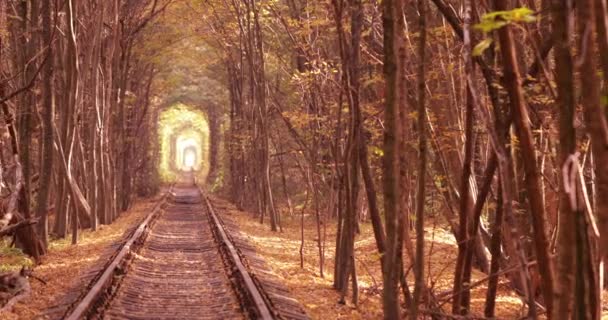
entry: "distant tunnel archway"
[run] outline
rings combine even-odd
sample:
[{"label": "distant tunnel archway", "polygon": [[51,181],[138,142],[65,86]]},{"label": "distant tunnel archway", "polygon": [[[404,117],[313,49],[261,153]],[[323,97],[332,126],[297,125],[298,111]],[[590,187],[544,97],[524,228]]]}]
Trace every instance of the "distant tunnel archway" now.
[{"label": "distant tunnel archway", "polygon": [[162,182],[172,182],[176,181],[181,171],[194,171],[196,176],[200,181],[204,181],[209,174],[210,168],[211,137],[209,120],[207,114],[201,110],[181,103],[176,103],[165,108],[159,113],[158,122],[158,137],[160,144],[160,161],[158,170]]},{"label": "distant tunnel archway", "polygon": [[191,134],[180,134],[176,140],[174,159],[174,163],[177,170],[182,171],[199,171],[202,167],[201,159],[203,159],[202,144],[199,138],[198,140],[196,134],[191,133]]}]

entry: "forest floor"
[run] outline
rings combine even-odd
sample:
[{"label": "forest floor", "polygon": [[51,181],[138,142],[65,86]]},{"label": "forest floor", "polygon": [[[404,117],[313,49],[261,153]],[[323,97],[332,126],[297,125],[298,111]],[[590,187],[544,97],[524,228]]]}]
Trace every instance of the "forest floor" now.
[{"label": "forest floor", "polygon": [[[304,268],[300,267],[300,250],[301,240],[300,217],[288,218],[283,219],[283,232],[271,232],[268,224],[262,224],[250,213],[240,211],[223,200],[222,205],[227,207],[229,218],[235,221],[257,249],[259,255],[264,258],[278,276],[290,289],[294,297],[301,302],[312,319],[382,319],[381,293],[382,279],[379,258],[376,247],[371,224],[365,223],[360,225],[361,232],[356,239],[356,267],[360,290],[359,301],[357,307],[348,300],[346,305],[339,304],[339,293],[332,288],[336,233],[335,222],[327,224],[324,277],[319,276],[319,256],[317,243],[310,240],[317,238],[316,223],[313,215],[304,215]],[[451,307],[449,299],[452,288],[452,281],[457,252],[456,240],[447,229],[442,228],[440,223],[430,220],[425,232],[426,253],[430,262],[426,269],[431,269],[429,283],[433,283],[433,291],[443,305],[443,311],[449,314]],[[496,307],[496,315],[498,319],[519,319],[524,310],[522,301],[509,287],[505,278],[501,276]],[[486,287],[485,283],[472,290],[472,309],[475,315],[483,315]],[[473,282],[485,278],[485,274],[473,271]],[[408,274],[408,282],[413,285],[413,271]],[[415,237],[415,232],[410,236]]]},{"label": "forest floor", "polygon": [[[125,231],[137,224],[148,214],[158,199],[137,200],[132,208],[120,216],[112,225],[102,226],[95,232],[89,230],[81,231],[77,245],[71,245],[71,238],[65,239],[58,239],[50,241],[48,254],[43,257],[41,265],[35,267],[34,275],[46,281],[46,285],[34,279],[30,279],[32,289],[30,296],[16,304],[11,312],[0,312],[0,319],[33,319],[52,306],[78,284],[79,276],[83,274],[96,263],[106,248],[124,236]],[[5,243],[0,243],[0,272],[18,270],[24,265],[31,266],[32,262],[21,254],[21,250],[8,248]]]}]

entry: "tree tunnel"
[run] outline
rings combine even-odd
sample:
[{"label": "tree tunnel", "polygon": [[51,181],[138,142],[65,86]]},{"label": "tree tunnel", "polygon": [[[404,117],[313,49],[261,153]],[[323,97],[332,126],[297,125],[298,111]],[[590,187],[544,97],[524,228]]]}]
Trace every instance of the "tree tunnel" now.
[{"label": "tree tunnel", "polygon": [[182,171],[193,171],[199,181],[205,181],[210,174],[212,167],[213,152],[216,148],[211,146],[213,133],[208,114],[199,108],[184,104],[180,102],[176,102],[161,109],[158,118],[159,159],[158,170],[162,182],[175,182]]}]

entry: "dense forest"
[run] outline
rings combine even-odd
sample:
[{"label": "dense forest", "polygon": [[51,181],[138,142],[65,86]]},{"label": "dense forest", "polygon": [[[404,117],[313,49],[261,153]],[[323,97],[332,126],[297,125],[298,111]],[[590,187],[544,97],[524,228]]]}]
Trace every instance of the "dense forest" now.
[{"label": "dense forest", "polygon": [[[178,179],[181,171],[194,170],[197,182],[246,211],[272,231],[301,234],[300,263],[315,262],[315,276],[332,279],[340,303],[357,306],[363,294],[358,279],[363,274],[355,243],[367,233],[373,235],[375,263],[381,272],[378,294],[384,319],[493,319],[498,304],[497,293],[502,285],[521,299],[521,318],[574,319],[601,319],[605,270],[602,260],[608,256],[608,0],[48,0],[0,0],[0,228],[1,246],[20,248],[34,266],[43,265],[50,243],[67,237],[76,246],[81,232],[110,225],[142,197],[150,197]],[[442,261],[441,253],[433,254],[433,228],[443,228],[451,235],[456,254],[450,264],[449,292],[436,289],[430,261]],[[481,310],[472,310],[472,289],[484,287]],[[475,271],[486,275],[479,281],[471,277]],[[311,242],[315,251],[302,249]]]}]

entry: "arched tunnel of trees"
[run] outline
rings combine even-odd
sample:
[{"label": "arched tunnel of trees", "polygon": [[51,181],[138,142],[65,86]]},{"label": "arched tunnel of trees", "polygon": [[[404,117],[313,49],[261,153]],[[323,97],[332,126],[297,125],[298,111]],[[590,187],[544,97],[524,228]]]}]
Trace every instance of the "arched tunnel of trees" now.
[{"label": "arched tunnel of trees", "polygon": [[211,128],[217,128],[217,125],[210,125],[210,123],[217,123],[217,119],[211,118],[200,108],[190,106],[179,103],[175,103],[160,110],[158,118],[158,142],[160,159],[158,169],[162,182],[167,183],[175,182],[181,171],[194,171],[198,180],[205,181],[207,177],[215,175],[217,159],[217,151],[212,155],[211,150],[217,150],[217,146],[220,142],[220,137],[217,131],[212,132]]},{"label": "arched tunnel of trees", "polygon": [[[0,248],[14,248],[35,266],[64,239],[78,245],[83,233],[103,231],[144,199],[151,199],[187,170],[206,191],[229,201],[272,232],[271,246],[292,246],[276,255],[296,259],[275,266],[297,265],[297,281],[310,281],[298,288],[334,287],[332,299],[318,298],[318,303],[341,302],[326,309],[363,313],[350,305],[375,306],[360,318],[486,318],[600,319],[602,306],[601,264],[608,256],[608,0],[368,0],[0,0]],[[501,309],[497,306],[510,298],[517,307]]]}]

